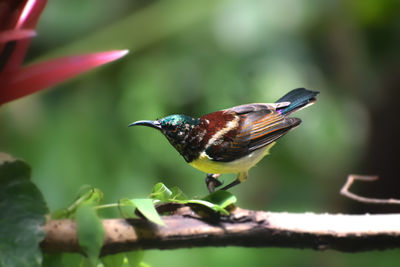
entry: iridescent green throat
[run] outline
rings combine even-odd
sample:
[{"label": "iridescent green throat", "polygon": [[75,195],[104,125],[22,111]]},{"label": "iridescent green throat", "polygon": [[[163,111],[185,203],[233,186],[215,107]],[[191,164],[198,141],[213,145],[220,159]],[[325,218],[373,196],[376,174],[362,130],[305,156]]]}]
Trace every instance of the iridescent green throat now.
[{"label": "iridescent green throat", "polygon": [[185,159],[187,162],[191,162],[193,160],[198,157],[201,149],[200,142],[201,144],[201,137],[199,141],[199,139],[197,126],[199,126],[201,120],[198,118],[193,118],[189,116],[183,115],[177,114],[179,115],[171,115],[162,119],[158,120],[161,126],[163,134],[166,136],[169,141]]}]

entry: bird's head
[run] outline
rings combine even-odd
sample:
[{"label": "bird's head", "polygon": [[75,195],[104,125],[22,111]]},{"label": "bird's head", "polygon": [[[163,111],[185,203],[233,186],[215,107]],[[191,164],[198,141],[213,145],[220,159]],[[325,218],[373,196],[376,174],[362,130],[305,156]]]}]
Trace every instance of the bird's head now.
[{"label": "bird's head", "polygon": [[145,120],[137,121],[128,126],[135,126],[139,125],[151,127],[160,130],[166,137],[173,146],[186,158],[184,151],[188,143],[191,139],[191,132],[194,128],[200,124],[200,119],[184,115],[178,114],[174,114],[176,115],[171,115],[164,118],[153,121],[149,120]]}]

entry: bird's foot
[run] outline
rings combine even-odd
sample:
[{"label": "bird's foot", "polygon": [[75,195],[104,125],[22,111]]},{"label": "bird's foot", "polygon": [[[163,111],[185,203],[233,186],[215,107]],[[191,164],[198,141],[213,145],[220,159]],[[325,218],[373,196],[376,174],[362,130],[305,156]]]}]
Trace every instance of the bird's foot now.
[{"label": "bird's foot", "polygon": [[248,172],[246,171],[244,172],[240,172],[235,180],[229,184],[220,189],[221,190],[227,190],[245,181],[246,181],[248,174]]},{"label": "bird's foot", "polygon": [[224,190],[224,191],[229,189],[236,185],[240,184],[241,183],[240,180],[234,180],[234,181],[220,189],[218,190]]},{"label": "bird's foot", "polygon": [[214,192],[216,187],[218,187],[222,185],[222,182],[217,179],[220,175],[221,174],[207,174],[205,181],[205,182],[210,193]]}]

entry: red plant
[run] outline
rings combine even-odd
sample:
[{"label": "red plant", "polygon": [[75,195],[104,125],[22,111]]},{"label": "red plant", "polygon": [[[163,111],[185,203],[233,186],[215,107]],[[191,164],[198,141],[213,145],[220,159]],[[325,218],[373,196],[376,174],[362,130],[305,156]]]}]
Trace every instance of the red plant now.
[{"label": "red plant", "polygon": [[127,54],[128,50],[118,50],[71,56],[47,61],[25,66],[21,66],[30,42],[30,39],[36,35],[35,28],[39,18],[48,0],[1,0],[0,5],[0,105],[5,103],[41,90],[53,86],[93,68],[115,60]]}]

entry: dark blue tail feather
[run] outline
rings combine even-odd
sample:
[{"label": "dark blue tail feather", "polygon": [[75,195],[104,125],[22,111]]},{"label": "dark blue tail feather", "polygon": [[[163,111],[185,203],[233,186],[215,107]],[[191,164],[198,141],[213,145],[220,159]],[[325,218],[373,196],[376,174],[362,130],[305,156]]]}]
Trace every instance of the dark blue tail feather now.
[{"label": "dark blue tail feather", "polygon": [[291,91],[276,101],[276,103],[283,102],[290,102],[290,105],[279,110],[278,111],[282,114],[287,115],[296,111],[316,101],[316,96],[320,93],[316,91],[311,91],[304,88],[298,88]]}]

